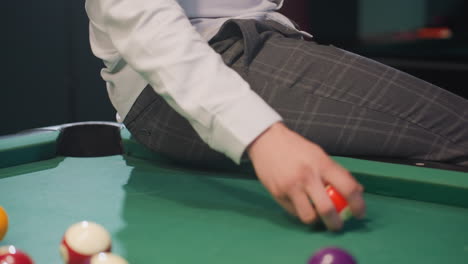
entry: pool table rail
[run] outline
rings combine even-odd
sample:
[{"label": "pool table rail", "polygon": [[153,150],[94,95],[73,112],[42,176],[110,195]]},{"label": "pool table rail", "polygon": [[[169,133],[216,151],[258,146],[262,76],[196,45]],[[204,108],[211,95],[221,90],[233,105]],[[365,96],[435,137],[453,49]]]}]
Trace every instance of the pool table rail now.
[{"label": "pool table rail", "polygon": [[[164,164],[164,166],[184,166],[189,169],[192,164],[181,164],[159,154],[149,150],[134,140],[127,129],[121,124],[109,122],[85,122],[37,129],[10,136],[0,137],[0,178],[2,178],[2,169],[54,158],[70,156],[87,157],[111,155],[124,155],[140,159],[149,160],[157,164]],[[421,167],[344,157],[332,157],[339,163],[346,168],[365,186],[366,192],[376,194],[461,207],[468,208],[468,173],[456,171]],[[216,170],[229,171],[240,177],[250,176],[255,177],[251,164],[247,162],[240,166],[228,161],[224,163],[217,162],[211,169]]]}]

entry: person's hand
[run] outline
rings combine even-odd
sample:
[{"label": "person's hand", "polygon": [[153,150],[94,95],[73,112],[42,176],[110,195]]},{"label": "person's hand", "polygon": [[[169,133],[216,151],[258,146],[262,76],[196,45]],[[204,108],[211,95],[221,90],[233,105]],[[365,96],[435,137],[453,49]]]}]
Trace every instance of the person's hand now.
[{"label": "person's hand", "polygon": [[352,177],[350,173],[336,163],[317,145],[309,141],[300,135],[290,130],[283,123],[276,123],[259,136],[247,149],[248,154],[254,166],[258,178],[282,207],[290,213],[300,218],[303,223],[310,224],[321,218],[329,230],[335,231],[341,229],[343,223],[325,189],[325,185],[331,185],[345,197],[355,218],[363,218],[365,211],[365,204],[362,197],[363,187]]}]

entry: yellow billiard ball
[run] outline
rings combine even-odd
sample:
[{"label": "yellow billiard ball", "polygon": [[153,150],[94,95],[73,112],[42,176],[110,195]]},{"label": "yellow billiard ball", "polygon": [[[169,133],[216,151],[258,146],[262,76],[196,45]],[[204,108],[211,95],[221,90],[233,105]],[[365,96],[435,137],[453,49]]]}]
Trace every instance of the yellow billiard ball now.
[{"label": "yellow billiard ball", "polygon": [[0,241],[3,240],[3,239],[7,232],[8,228],[8,216],[5,210],[0,205]]}]

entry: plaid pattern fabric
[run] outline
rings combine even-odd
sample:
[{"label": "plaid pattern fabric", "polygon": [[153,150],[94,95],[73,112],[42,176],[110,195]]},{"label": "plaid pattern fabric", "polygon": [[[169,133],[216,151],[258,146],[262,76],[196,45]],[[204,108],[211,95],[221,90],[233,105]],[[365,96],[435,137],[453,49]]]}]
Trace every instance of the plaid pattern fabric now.
[{"label": "plaid pattern fabric", "polygon": [[[267,103],[280,113],[288,127],[323,147],[329,154],[347,156],[364,156],[419,159],[448,162],[468,166],[468,101],[447,91],[390,67],[332,46],[326,46],[305,40],[296,32],[273,21],[261,22],[250,20],[232,20],[227,22],[216,36],[210,41],[210,45],[222,56],[226,64],[238,72]],[[186,120],[177,113],[150,87],[146,87],[133,106],[124,123],[136,139],[153,150],[181,160],[200,161],[214,161],[228,159],[209,148],[200,138]]]}]

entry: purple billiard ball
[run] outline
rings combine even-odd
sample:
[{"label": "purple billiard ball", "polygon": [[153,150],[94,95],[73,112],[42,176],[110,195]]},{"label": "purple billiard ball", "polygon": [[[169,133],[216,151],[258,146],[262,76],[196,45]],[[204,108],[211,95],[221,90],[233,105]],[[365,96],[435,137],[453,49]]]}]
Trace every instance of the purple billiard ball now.
[{"label": "purple billiard ball", "polygon": [[354,264],[358,263],[355,260],[349,253],[342,249],[334,247],[330,247],[322,249],[315,254],[312,257],[309,261],[308,264]]}]

